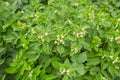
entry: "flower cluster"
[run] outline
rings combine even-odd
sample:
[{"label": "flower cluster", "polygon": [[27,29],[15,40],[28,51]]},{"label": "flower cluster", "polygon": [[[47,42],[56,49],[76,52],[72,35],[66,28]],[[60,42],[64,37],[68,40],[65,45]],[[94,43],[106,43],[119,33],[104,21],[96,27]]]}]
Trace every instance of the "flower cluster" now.
[{"label": "flower cluster", "polygon": [[119,45],[120,43],[120,36],[118,37],[116,37],[115,39]]},{"label": "flower cluster", "polygon": [[29,74],[30,79],[31,78],[33,73],[33,69]]},{"label": "flower cluster", "polygon": [[115,69],[119,70],[120,68],[119,66],[115,66]]},{"label": "flower cluster", "polygon": [[85,30],[84,29],[80,32],[73,32],[74,35],[78,38],[83,37],[85,34]]},{"label": "flower cluster", "polygon": [[78,49],[75,47],[71,47],[71,51],[74,53],[78,53]]},{"label": "flower cluster", "polygon": [[60,69],[61,76],[63,74],[71,75],[70,74],[70,73],[69,69]]},{"label": "flower cluster", "polygon": [[45,36],[49,36],[48,35],[47,31],[44,35],[39,35],[38,37],[43,43],[45,40]]},{"label": "flower cluster", "polygon": [[109,38],[110,42],[111,42],[115,39],[112,37]]},{"label": "flower cluster", "polygon": [[62,39],[64,39],[64,35],[57,35],[57,41],[56,39],[55,44],[61,45],[59,44],[64,44],[64,40]]},{"label": "flower cluster", "polygon": [[95,18],[94,11],[93,9],[90,14],[89,12],[89,19],[92,20]]},{"label": "flower cluster", "polygon": [[35,28],[31,28],[31,31],[34,35],[36,33],[35,30]]}]

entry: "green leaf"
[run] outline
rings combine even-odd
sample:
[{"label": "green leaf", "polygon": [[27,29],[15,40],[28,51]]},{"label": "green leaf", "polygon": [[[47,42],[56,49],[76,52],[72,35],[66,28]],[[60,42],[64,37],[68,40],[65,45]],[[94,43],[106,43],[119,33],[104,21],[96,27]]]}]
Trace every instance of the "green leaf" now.
[{"label": "green leaf", "polygon": [[80,53],[78,57],[78,62],[81,63],[85,63],[83,62],[87,61],[87,57],[86,52],[82,52],[84,53]]},{"label": "green leaf", "polygon": [[2,80],[5,80],[6,75],[0,75],[0,79]]},{"label": "green leaf", "polygon": [[2,47],[1,47],[0,48],[0,58],[4,53],[5,55],[6,49]]},{"label": "green leaf", "polygon": [[66,59],[64,62],[65,65],[70,66],[70,62],[69,59]]},{"label": "green leaf", "polygon": [[102,70],[104,70],[108,67],[109,63],[107,63],[103,62],[102,64],[101,62]]},{"label": "green leaf", "polygon": [[64,80],[69,80],[69,77],[67,75],[63,75],[65,76],[61,79]]},{"label": "green leaf", "polygon": [[3,39],[8,43],[14,42],[14,41],[16,38],[14,35],[10,34],[9,35],[3,36]]},{"label": "green leaf", "polygon": [[82,52],[84,53],[77,54],[72,56],[71,59],[73,62],[78,63],[85,63],[83,62],[87,61],[87,57],[86,52]]},{"label": "green leaf", "polygon": [[58,58],[54,57],[51,62],[52,66],[56,69],[59,69],[60,65],[60,61],[59,63]]},{"label": "green leaf", "polygon": [[29,54],[31,55],[26,55],[27,58],[28,56],[28,62],[32,62],[36,61],[39,57],[39,55],[37,54]]},{"label": "green leaf", "polygon": [[71,41],[75,41],[76,40],[75,36],[71,35],[67,35],[67,37],[66,38]]},{"label": "green leaf", "polygon": [[7,68],[6,67],[6,72],[12,74],[13,74],[19,71],[18,69],[21,67],[22,63],[18,63],[18,65]]},{"label": "green leaf", "polygon": [[51,48],[49,44],[50,43],[45,42],[43,45],[43,49],[42,47],[43,51],[47,54],[50,54],[51,52]]},{"label": "green leaf", "polygon": [[34,70],[33,74],[39,75],[40,71],[40,69],[42,66],[43,65],[38,65],[38,66],[34,68]]},{"label": "green leaf", "polygon": [[[78,76],[81,76],[85,74],[84,64],[83,66],[83,64],[79,64],[76,70],[78,72]],[[76,64],[76,66],[77,66],[77,65]]]},{"label": "green leaf", "polygon": [[86,42],[82,42],[82,45],[85,49],[90,51],[91,50],[90,45],[90,44]]},{"label": "green leaf", "polygon": [[117,73],[114,67],[113,66],[109,66],[108,69],[111,75],[113,76]]},{"label": "green leaf", "polygon": [[44,79],[47,80],[52,80],[56,78],[56,76],[52,74],[48,74],[50,75],[45,75]]},{"label": "green leaf", "polygon": [[64,54],[65,49],[63,45],[58,45],[57,48],[58,53],[62,54],[63,52]]},{"label": "green leaf", "polygon": [[87,66],[88,65],[94,65],[95,66],[99,64],[101,60],[100,58],[96,57],[92,58],[88,58]]},{"label": "green leaf", "polygon": [[93,67],[90,69],[90,73],[91,75],[95,75],[100,71],[99,67]]},{"label": "green leaf", "polygon": [[5,59],[4,57],[4,59],[0,59],[0,65],[4,63]]}]

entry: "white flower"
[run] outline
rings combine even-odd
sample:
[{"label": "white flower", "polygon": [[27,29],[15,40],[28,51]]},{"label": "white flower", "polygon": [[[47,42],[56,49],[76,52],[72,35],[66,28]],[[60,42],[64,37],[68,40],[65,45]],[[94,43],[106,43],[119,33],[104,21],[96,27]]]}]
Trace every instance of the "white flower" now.
[{"label": "white flower", "polygon": [[113,64],[117,62],[118,58],[118,57],[112,62]]},{"label": "white flower", "polygon": [[60,69],[60,73],[63,74],[67,71],[64,69]]},{"label": "white flower", "polygon": [[113,59],[113,56],[112,55],[108,56],[111,58],[109,59]]},{"label": "white flower", "polygon": [[66,69],[66,74],[69,75],[70,75],[70,73],[69,68],[67,71]]},{"label": "white flower", "polygon": [[32,29],[32,33],[36,33],[33,27]]},{"label": "white flower", "polygon": [[10,5],[9,2],[5,2],[5,5],[8,6]]},{"label": "white flower", "polygon": [[75,48],[71,47],[71,51],[75,53],[79,52],[77,51],[79,50],[75,47],[73,47]]},{"label": "white flower", "polygon": [[54,42],[57,43],[59,45],[60,44],[64,44],[64,39],[63,41],[64,35],[57,35],[57,40]]},{"label": "white flower", "polygon": [[109,39],[111,43],[113,41],[113,37],[112,37]]},{"label": "white flower", "polygon": [[30,79],[32,77],[33,69],[29,74]]},{"label": "white flower", "polygon": [[24,13],[23,9],[21,12],[22,13]]},{"label": "white flower", "polygon": [[116,31],[117,32],[119,32],[118,28]]},{"label": "white flower", "polygon": [[116,37],[115,39],[119,45],[120,43],[120,36],[118,37]]},{"label": "white flower", "polygon": [[114,66],[116,67],[114,68],[119,70],[119,66]]},{"label": "white flower", "polygon": [[64,37],[64,35],[61,35],[62,40]]},{"label": "white flower", "polygon": [[49,34],[46,32],[45,35],[46,36]]},{"label": "white flower", "polygon": [[60,69],[60,73],[62,74],[66,74],[69,75],[70,73],[69,69]]},{"label": "white flower", "polygon": [[43,43],[45,40],[43,35],[39,35],[38,37]]}]

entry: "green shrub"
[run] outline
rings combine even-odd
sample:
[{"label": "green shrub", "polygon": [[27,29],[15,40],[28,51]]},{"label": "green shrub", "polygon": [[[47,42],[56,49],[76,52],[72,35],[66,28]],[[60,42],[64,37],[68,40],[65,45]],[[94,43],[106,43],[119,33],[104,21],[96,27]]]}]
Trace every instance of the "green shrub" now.
[{"label": "green shrub", "polygon": [[0,79],[3,80],[119,80],[120,78],[120,0],[1,0],[0,3]]}]

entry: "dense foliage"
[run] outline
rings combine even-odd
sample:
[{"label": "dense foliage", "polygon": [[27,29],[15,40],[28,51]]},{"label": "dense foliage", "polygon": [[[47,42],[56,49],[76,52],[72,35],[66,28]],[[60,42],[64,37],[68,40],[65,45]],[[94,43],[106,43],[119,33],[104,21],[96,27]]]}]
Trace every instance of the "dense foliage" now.
[{"label": "dense foliage", "polygon": [[0,0],[0,80],[120,80],[120,0]]}]

